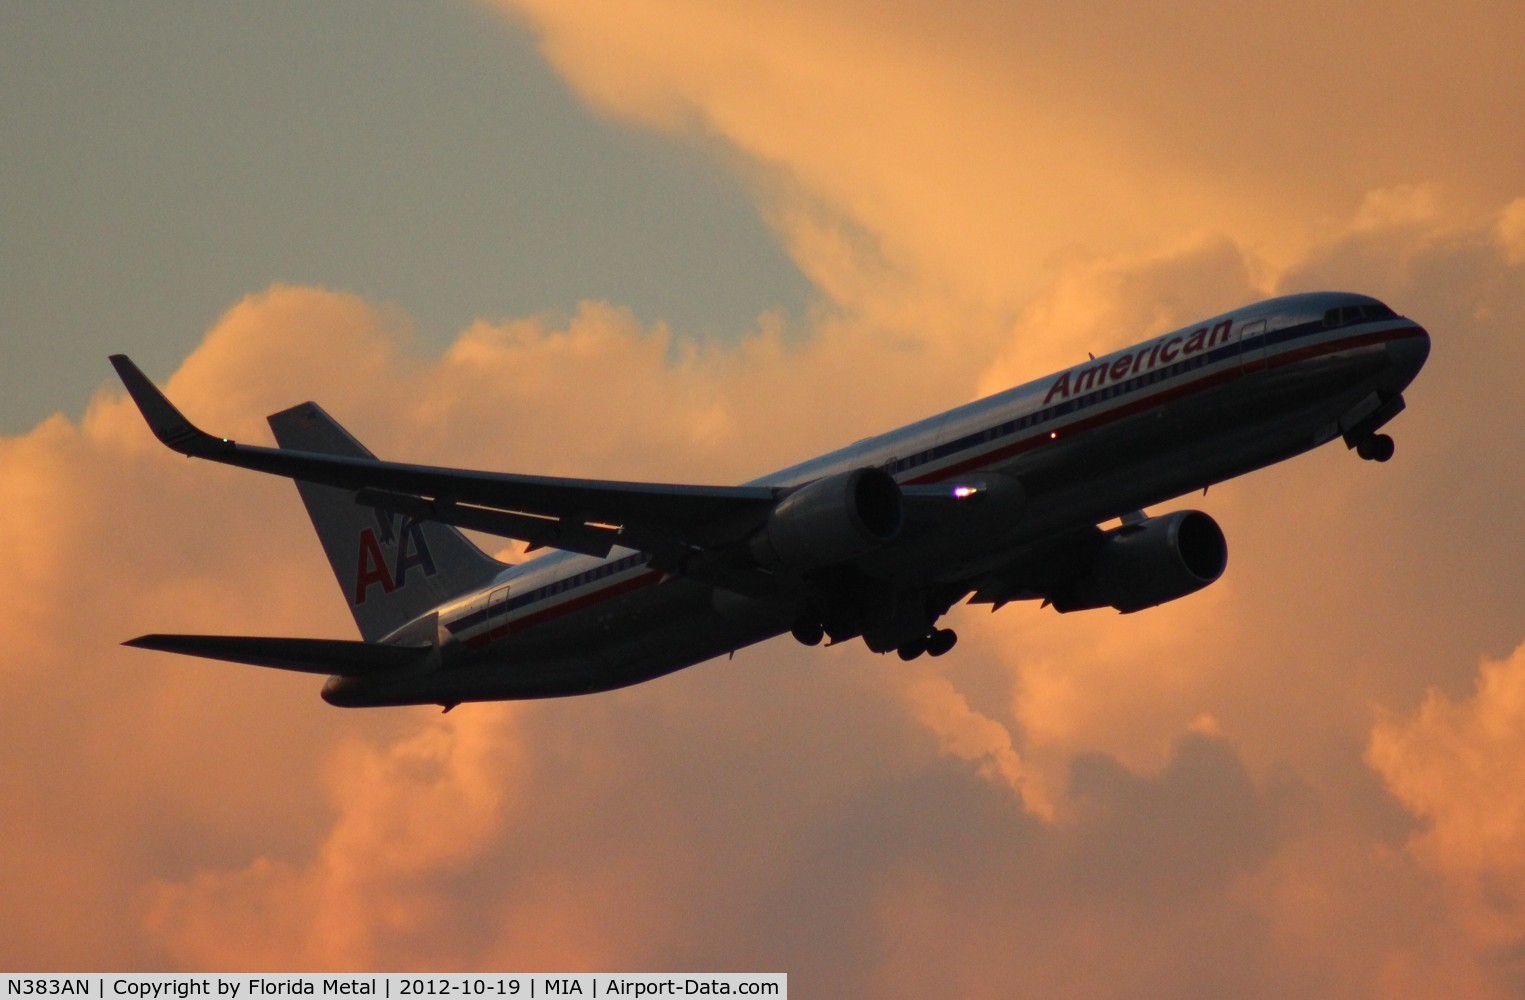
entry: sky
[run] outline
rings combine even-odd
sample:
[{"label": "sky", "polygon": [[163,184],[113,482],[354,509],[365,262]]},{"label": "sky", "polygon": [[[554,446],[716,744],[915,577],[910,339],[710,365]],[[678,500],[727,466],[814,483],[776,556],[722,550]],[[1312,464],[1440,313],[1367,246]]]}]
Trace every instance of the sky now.
[{"label": "sky", "polygon": [[[649,3],[500,1],[469,4],[12,4],[2,16],[4,222],[0,503],[14,567],[0,578],[0,886],[0,969],[779,970],[809,996],[1521,997],[1525,990],[1525,541],[1518,528],[1525,415],[1525,69],[1525,13],[1515,4],[1357,3],[1021,5],[1003,2]],[[350,712],[323,705],[315,679],[121,648],[119,641],[149,631],[353,637],[353,628],[289,483],[176,457],[153,441],[103,362],[112,350],[134,354],[194,421],[219,434],[264,443],[264,414],[313,397],[383,456],[533,473],[733,483],[1258,298],[1324,288],[1373,293],[1431,331],[1433,352],[1393,425],[1394,461],[1365,464],[1336,444],[1184,500],[1217,518],[1230,541],[1227,575],[1202,593],[1137,615],[957,608],[955,652],[914,662],[776,640],[641,686],[585,699]]]}]

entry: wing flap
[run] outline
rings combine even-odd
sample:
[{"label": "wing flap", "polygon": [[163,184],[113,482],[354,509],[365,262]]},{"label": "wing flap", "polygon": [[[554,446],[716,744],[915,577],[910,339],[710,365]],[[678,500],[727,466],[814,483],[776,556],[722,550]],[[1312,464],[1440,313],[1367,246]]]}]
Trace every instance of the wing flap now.
[{"label": "wing flap", "polygon": [[607,557],[614,545],[621,544],[636,548],[615,529],[603,526],[566,522],[561,519],[510,512],[366,488],[356,492],[356,503],[402,514],[414,520],[433,521],[528,542],[534,547],[547,546],[602,558]]},{"label": "wing flap", "polygon": [[176,634],[149,634],[124,642],[127,646],[293,671],[326,675],[367,676],[391,672],[415,663],[427,656],[434,647],[429,644],[384,644],[345,640],[272,637]]}]

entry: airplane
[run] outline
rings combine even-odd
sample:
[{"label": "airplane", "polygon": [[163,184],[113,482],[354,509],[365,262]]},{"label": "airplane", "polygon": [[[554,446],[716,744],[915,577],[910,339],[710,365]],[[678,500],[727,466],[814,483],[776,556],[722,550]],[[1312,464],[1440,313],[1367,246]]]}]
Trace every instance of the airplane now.
[{"label": "airplane", "polygon": [[[339,707],[440,704],[587,694],[637,684],[783,634],[809,646],[861,638],[870,650],[910,659],[947,654],[958,637],[937,623],[955,604],[1038,600],[1062,613],[1110,607],[1128,614],[1193,594],[1221,577],[1228,559],[1225,535],[1210,515],[1191,509],[1147,517],[1144,509],[1341,439],[1363,459],[1386,463],[1395,452],[1391,436],[1377,432],[1404,408],[1403,394],[1429,355],[1428,331],[1370,296],[1325,291],[1279,297],[1233,310],[736,486],[635,483],[471,471],[379,460],[315,403],[304,403],[269,416],[277,448],[240,444],[196,428],[125,355],[110,360],[156,438],[181,454],[293,479],[355,620],[361,640],[150,633],[124,645],[328,676],[321,697]],[[461,528],[557,550],[515,565],[489,557]]]}]

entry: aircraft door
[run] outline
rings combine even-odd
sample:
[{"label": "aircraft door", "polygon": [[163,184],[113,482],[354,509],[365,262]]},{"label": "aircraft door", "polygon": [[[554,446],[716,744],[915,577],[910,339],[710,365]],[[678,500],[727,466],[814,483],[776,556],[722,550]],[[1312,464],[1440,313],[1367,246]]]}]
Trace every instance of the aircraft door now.
[{"label": "aircraft door", "polygon": [[489,598],[487,610],[487,620],[489,627],[489,638],[498,639],[510,634],[506,615],[509,592],[509,587],[505,586],[493,591]]},{"label": "aircraft door", "polygon": [[1267,323],[1264,319],[1241,325],[1239,336],[1241,368],[1246,375],[1264,370],[1266,366],[1266,333]]}]

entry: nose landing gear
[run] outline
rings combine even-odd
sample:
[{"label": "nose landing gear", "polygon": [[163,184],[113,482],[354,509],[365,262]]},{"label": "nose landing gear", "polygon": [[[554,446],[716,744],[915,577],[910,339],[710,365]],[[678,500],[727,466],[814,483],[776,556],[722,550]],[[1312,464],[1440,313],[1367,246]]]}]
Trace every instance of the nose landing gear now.
[{"label": "nose landing gear", "polygon": [[1405,401],[1401,394],[1386,395],[1379,391],[1375,391],[1339,419],[1338,424],[1347,447],[1353,448],[1363,460],[1385,462],[1391,459],[1394,453],[1394,443],[1390,436],[1376,432],[1405,408]]}]

